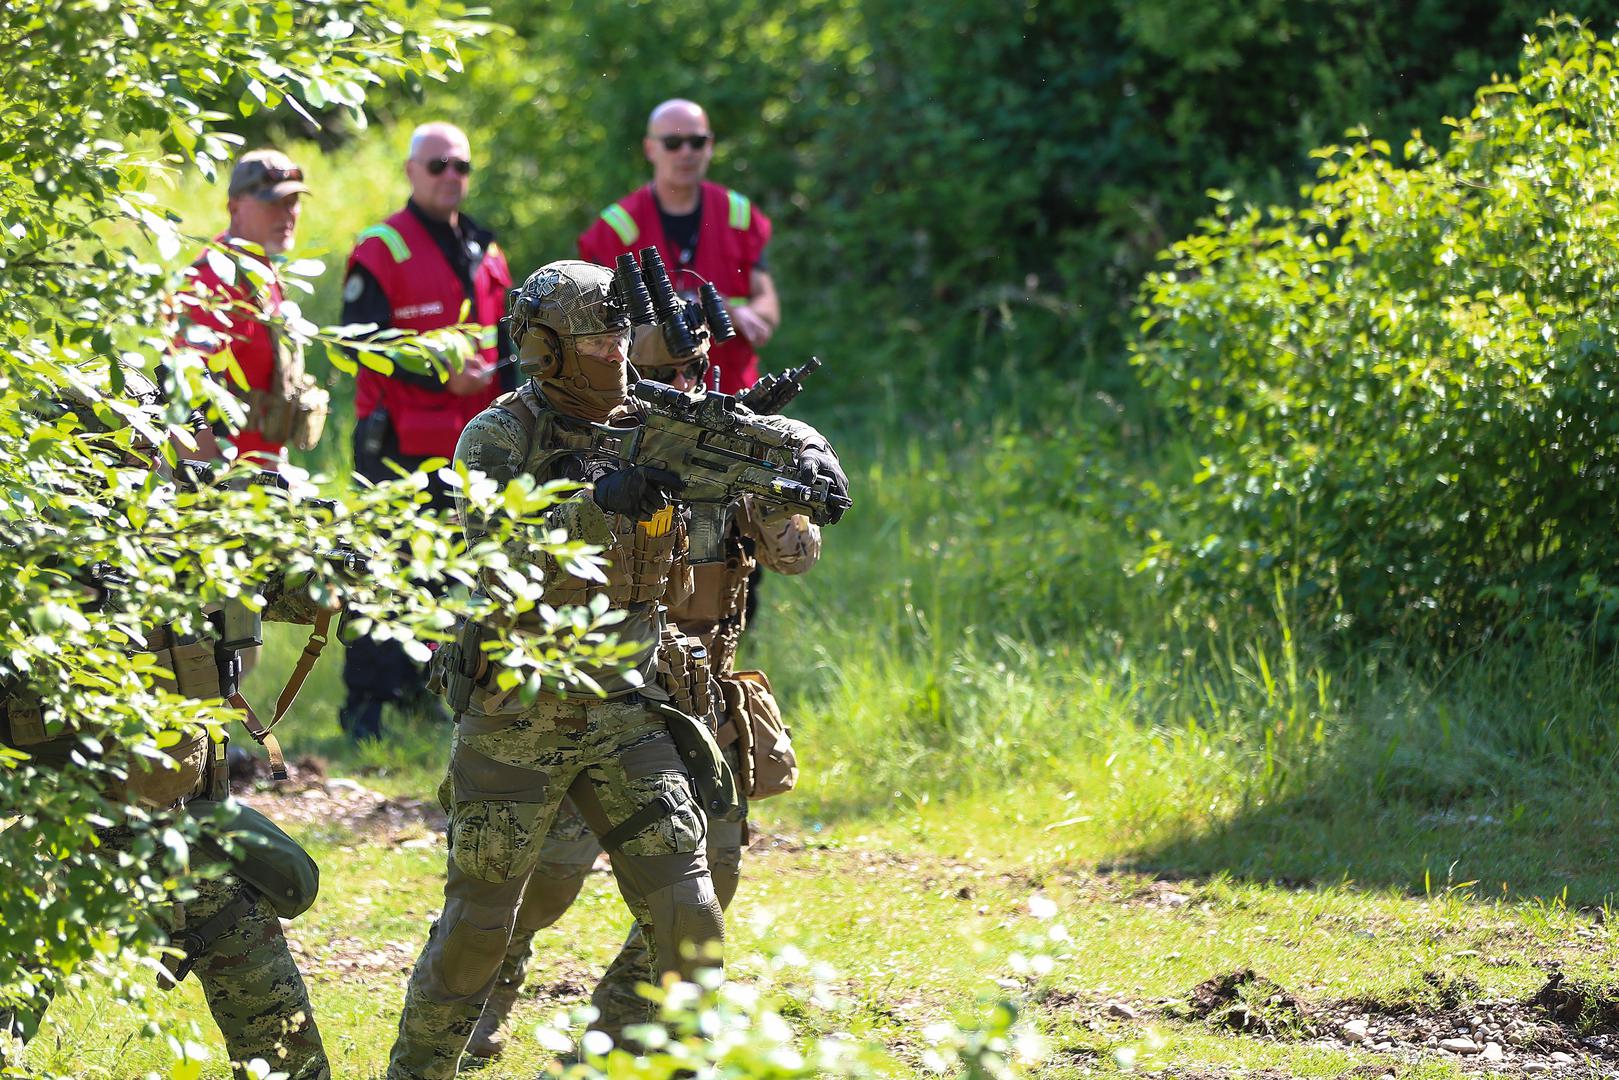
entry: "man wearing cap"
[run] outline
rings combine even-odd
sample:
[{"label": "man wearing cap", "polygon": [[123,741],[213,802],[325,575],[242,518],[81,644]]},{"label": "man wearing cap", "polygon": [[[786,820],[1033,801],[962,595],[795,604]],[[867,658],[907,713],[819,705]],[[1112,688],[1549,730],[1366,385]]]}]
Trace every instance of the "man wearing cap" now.
[{"label": "man wearing cap", "polygon": [[780,305],[773,281],[765,266],[765,249],[771,235],[771,221],[745,196],[705,179],[714,151],[714,136],[704,110],[692,101],[674,98],[658,105],[650,115],[642,149],[653,170],[652,182],[608,207],[579,238],[580,256],[611,268],[617,255],[657,246],[677,290],[691,300],[702,282],[713,282],[726,299],[739,336],[714,348],[711,359],[720,371],[720,390],[735,394],[759,379],[757,350],[763,348],[780,324]]},{"label": "man wearing cap", "polygon": [[[304,184],[302,170],[286,155],[270,148],[245,153],[233,168],[228,189],[229,225],[187,270],[188,286],[180,295],[183,330],[178,346],[209,354],[209,368],[247,404],[245,425],[234,433],[218,428],[237,456],[258,458],[265,465],[280,462],[298,424],[306,432],[311,409],[324,419],[325,395],[304,375],[301,354],[279,331],[275,322],[283,315],[284,294],[275,269],[280,257],[293,246],[303,195],[311,190]],[[204,452],[217,452],[214,440],[203,433]]]},{"label": "man wearing cap", "polygon": [[[500,394],[516,387],[516,368],[500,369],[498,360],[512,351],[499,325],[512,277],[492,234],[461,211],[473,166],[466,134],[446,122],[421,124],[413,133],[404,170],[412,191],[407,205],[384,222],[361,232],[349,260],[343,298],[343,322],[424,333],[465,322],[479,328],[471,359],[462,364],[446,353],[441,370],[418,372],[401,367],[386,375],[362,365],[356,380],[355,472],[374,482],[394,478],[389,461],[410,472],[432,458],[452,459],[462,429]],[[396,643],[362,639],[349,645],[343,672],[348,695],[339,719],[353,739],[380,737],[382,709],[388,703],[430,704],[423,672]],[[429,488],[434,508],[450,509],[451,493],[430,473]]]}]

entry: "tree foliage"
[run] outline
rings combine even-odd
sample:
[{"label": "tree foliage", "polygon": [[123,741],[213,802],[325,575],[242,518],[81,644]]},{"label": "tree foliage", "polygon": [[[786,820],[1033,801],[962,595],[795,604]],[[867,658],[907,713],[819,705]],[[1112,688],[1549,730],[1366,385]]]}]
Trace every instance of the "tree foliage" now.
[{"label": "tree foliage", "polygon": [[[778,223],[772,264],[784,281],[788,326],[801,316],[814,322],[816,348],[842,333],[867,348],[874,335],[900,355],[918,352],[902,331],[927,326],[932,339],[954,328],[1033,323],[1019,345],[1047,363],[1070,364],[1088,351],[1111,357],[1139,279],[1165,245],[1194,226],[1209,187],[1231,188],[1254,199],[1285,199],[1310,169],[1307,152],[1358,124],[1396,142],[1465,106],[1474,88],[1510,65],[1543,6],[1526,0],[1388,5],[1371,0],[1107,3],[1037,0],[1011,5],[975,0],[923,6],[886,0],[813,0],[786,6],[747,0],[653,4],[495,5],[495,17],[517,31],[505,48],[477,63],[434,104],[471,123],[480,168],[476,198],[525,266],[572,252],[574,238],[608,202],[647,178],[638,142],[650,107],[670,96],[690,96],[709,107],[719,138],[713,176],[750,194]],[[1605,0],[1588,0],[1579,13],[1610,17],[1619,9]]]},{"label": "tree foliage", "polygon": [[1375,137],[1321,150],[1318,176],[1300,208],[1244,208],[1225,198],[1200,231],[1172,248],[1173,268],[1151,275],[1143,289],[1145,328],[1136,359],[1205,457],[1196,485],[1182,493],[1188,534],[1159,543],[1151,560],[1200,592],[1265,601],[1280,582],[1303,609],[1368,635],[1401,631],[1460,642],[1541,620],[1614,632],[1619,599],[1612,508],[1619,471],[1619,342],[1613,285],[1619,273],[1615,247],[1619,39],[1601,38],[1570,20],[1554,20],[1526,48],[1517,78],[1488,84],[1443,146],[1413,138],[1400,157]]}]

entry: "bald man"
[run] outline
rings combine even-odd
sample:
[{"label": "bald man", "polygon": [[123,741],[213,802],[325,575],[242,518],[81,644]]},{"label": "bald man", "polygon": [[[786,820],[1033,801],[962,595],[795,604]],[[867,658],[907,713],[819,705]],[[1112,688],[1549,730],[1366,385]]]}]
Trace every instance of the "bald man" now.
[{"label": "bald man", "polygon": [[[356,379],[355,471],[372,482],[393,478],[390,462],[412,472],[433,458],[452,459],[461,430],[502,392],[515,388],[515,367],[499,368],[498,359],[512,351],[499,325],[512,277],[492,234],[461,210],[469,190],[473,163],[467,135],[454,125],[434,121],[414,130],[404,168],[412,193],[404,209],[361,233],[350,257],[344,291],[343,322],[423,333],[459,323],[465,307],[475,340],[471,359],[463,363],[446,353],[438,370],[381,373],[361,365]],[[380,737],[383,706],[392,704],[438,712],[442,709],[426,692],[424,674],[397,643],[361,639],[348,646],[344,670],[347,698],[339,717],[344,730],[355,740]],[[449,510],[453,500],[434,472],[428,475],[434,507]]]},{"label": "bald man", "polygon": [[619,254],[657,246],[677,290],[690,300],[703,282],[713,282],[725,298],[739,336],[714,348],[710,359],[719,370],[720,390],[735,394],[759,379],[758,350],[765,346],[780,324],[780,303],[765,261],[765,250],[771,235],[771,222],[746,196],[705,179],[715,151],[715,136],[704,109],[690,100],[672,99],[659,104],[649,116],[642,149],[652,168],[652,182],[608,207],[578,240],[581,258],[611,267]]}]

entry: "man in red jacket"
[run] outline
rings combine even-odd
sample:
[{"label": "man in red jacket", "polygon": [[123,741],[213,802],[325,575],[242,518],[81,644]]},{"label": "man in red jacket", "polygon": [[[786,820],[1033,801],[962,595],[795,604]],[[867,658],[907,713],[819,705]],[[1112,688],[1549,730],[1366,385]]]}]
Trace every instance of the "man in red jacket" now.
[{"label": "man in red jacket", "polygon": [[[263,413],[252,409],[253,394],[270,391],[273,375],[292,376],[285,351],[277,364],[277,351],[289,348],[271,326],[253,316],[262,315],[272,319],[281,315],[284,298],[274,262],[292,246],[301,208],[301,196],[308,193],[301,169],[286,155],[270,148],[246,152],[233,168],[228,189],[229,224],[213,246],[187,270],[188,285],[181,295],[183,330],[179,346],[208,354],[217,377],[250,403],[247,426],[233,434],[217,429],[241,457],[254,457],[271,467],[283,458],[284,443],[261,430],[257,424]],[[219,449],[211,433],[199,432],[203,454],[217,457]],[[188,300],[187,294],[206,298],[205,304]]]},{"label": "man in red jacket", "polygon": [[[393,478],[390,461],[410,472],[432,458],[452,459],[462,429],[501,393],[516,387],[515,367],[499,368],[499,358],[512,352],[499,323],[512,276],[492,233],[461,212],[473,166],[467,136],[453,125],[435,121],[414,131],[405,170],[412,192],[406,208],[361,233],[351,255],[344,290],[343,322],[425,333],[464,321],[481,327],[472,359],[463,366],[448,358],[443,372],[412,372],[399,367],[388,376],[361,365],[356,381],[355,471],[374,482]],[[383,705],[392,702],[432,707],[421,670],[396,643],[361,639],[348,646],[344,672],[348,698],[339,717],[345,730],[355,739],[379,737]],[[448,510],[454,500],[432,473],[428,484],[435,508]]]},{"label": "man in red jacket", "polygon": [[739,336],[714,348],[711,359],[720,371],[720,390],[733,394],[752,385],[759,377],[757,350],[766,344],[781,322],[778,296],[765,263],[765,249],[771,235],[771,221],[744,196],[705,179],[714,151],[714,136],[703,108],[690,101],[672,98],[652,111],[643,147],[653,170],[652,182],[608,207],[579,238],[580,257],[611,268],[617,255],[656,245],[678,292],[691,300],[702,282],[713,282],[727,301]]}]

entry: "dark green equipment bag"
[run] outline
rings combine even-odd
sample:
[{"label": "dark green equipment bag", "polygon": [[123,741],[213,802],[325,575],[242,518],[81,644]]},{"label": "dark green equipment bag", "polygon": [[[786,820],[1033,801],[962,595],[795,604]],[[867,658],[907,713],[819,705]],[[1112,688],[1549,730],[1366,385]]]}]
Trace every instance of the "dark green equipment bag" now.
[{"label": "dark green equipment bag", "polygon": [[[188,813],[209,826],[200,845],[205,852],[229,864],[233,872],[269,902],[281,919],[293,919],[309,909],[319,892],[319,868],[315,861],[300,845],[262,813],[231,798],[227,801],[193,800],[187,804]],[[220,840],[225,836],[231,840],[234,851],[228,853]]]},{"label": "dark green equipment bag", "polygon": [[711,820],[737,821],[744,814],[746,804],[735,774],[716,740],[713,732],[702,718],[693,717],[668,704],[648,701],[647,706],[664,718],[680,756],[691,776],[705,814]]}]

